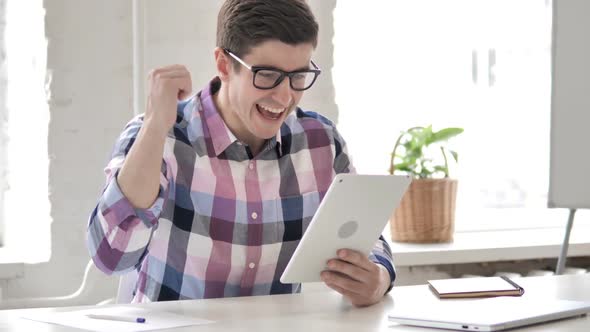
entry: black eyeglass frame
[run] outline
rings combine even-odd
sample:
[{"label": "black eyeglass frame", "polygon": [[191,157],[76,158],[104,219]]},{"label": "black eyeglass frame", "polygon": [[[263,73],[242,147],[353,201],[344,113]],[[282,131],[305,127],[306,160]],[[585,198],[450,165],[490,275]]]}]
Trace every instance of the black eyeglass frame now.
[{"label": "black eyeglass frame", "polygon": [[[253,74],[252,82],[254,87],[263,90],[269,90],[274,88],[280,84],[287,77],[289,78],[289,82],[290,88],[296,91],[304,91],[312,87],[315,82],[320,74],[322,70],[317,66],[313,60],[310,60],[311,64],[313,65],[314,69],[299,70],[288,72],[282,70],[274,67],[262,66],[253,66],[248,64],[228,49],[222,49],[230,56],[252,72]],[[255,82],[257,73],[262,70],[268,70],[280,73],[280,75],[272,86],[268,87],[263,87],[257,86]],[[310,84],[306,87],[302,89],[293,86],[292,76],[301,73],[313,73],[314,76]]]}]

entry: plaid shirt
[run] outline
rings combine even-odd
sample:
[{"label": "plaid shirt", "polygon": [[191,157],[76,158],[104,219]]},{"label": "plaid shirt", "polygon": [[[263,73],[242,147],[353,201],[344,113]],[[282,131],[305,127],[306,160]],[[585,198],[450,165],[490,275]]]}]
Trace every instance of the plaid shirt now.
[{"label": "plaid shirt", "polygon": [[[300,284],[282,284],[279,279],[336,173],[355,172],[346,151],[345,143],[329,120],[315,113],[297,110],[287,117],[277,136],[269,139],[261,152],[256,156],[231,133],[218,112],[212,98],[221,85],[215,78],[206,88],[188,101],[179,103],[176,123],[166,139],[160,178],[159,194],[152,206],[146,209],[135,209],[119,188],[116,178],[142,124],[143,116],[137,116],[128,124],[116,143],[112,158],[105,170],[107,184],[89,220],[87,245],[96,266],[107,274],[120,274],[133,270],[140,272],[133,302],[138,302],[291,293],[300,291]],[[381,236],[370,256],[371,260],[387,267],[393,284],[395,276],[390,249],[386,241]]]}]

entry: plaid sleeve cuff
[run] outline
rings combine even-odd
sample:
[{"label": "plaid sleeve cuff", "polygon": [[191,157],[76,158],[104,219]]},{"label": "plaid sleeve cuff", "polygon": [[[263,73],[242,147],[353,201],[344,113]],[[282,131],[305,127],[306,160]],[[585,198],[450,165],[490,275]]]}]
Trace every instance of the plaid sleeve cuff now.
[{"label": "plaid sleeve cuff", "polygon": [[101,209],[106,218],[107,214],[112,216],[112,218],[107,218],[107,222],[112,226],[118,226],[126,220],[128,220],[132,217],[136,217],[148,228],[156,225],[163,206],[165,190],[161,187],[160,188],[157,198],[151,206],[145,209],[135,208],[121,190],[118,184],[117,179],[118,171],[115,176],[112,177],[101,198]]},{"label": "plaid sleeve cuff", "polygon": [[390,285],[385,294],[386,294],[393,288],[394,282],[396,278],[396,273],[391,251],[389,245],[383,236],[380,237],[372,251],[369,256],[369,259],[375,263],[384,266],[388,272],[390,277]]},{"label": "plaid sleeve cuff", "polygon": [[378,256],[376,256],[376,260],[377,260],[375,263],[379,264],[385,267],[387,270],[389,274],[390,278],[390,284],[385,294],[389,293],[393,287],[396,276],[395,268],[394,267],[392,263],[388,260],[382,257]]}]

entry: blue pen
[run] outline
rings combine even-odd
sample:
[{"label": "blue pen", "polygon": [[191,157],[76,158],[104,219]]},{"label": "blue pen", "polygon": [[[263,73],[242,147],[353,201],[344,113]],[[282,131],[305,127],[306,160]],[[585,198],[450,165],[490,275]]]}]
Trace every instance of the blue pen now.
[{"label": "blue pen", "polygon": [[85,315],[89,318],[98,319],[127,322],[138,323],[145,323],[146,319],[142,317],[117,316],[113,315],[91,314]]}]

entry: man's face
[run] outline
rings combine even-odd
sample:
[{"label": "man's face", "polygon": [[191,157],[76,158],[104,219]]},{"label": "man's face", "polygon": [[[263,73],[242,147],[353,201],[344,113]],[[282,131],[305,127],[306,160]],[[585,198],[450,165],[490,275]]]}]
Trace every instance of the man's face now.
[{"label": "man's face", "polygon": [[[253,72],[241,64],[238,71],[234,70],[232,65],[229,76],[228,86],[229,112],[225,117],[229,116],[230,127],[238,138],[249,143],[264,140],[275,136],[288,114],[293,111],[303,95],[303,91],[295,91],[290,86],[289,78],[287,77],[277,86],[268,90],[257,89],[253,84]],[[267,41],[256,46],[247,54],[241,57],[244,62],[252,66],[260,66],[277,68],[287,72],[309,68],[313,48],[313,44],[301,44],[294,46],[277,41]]]}]

